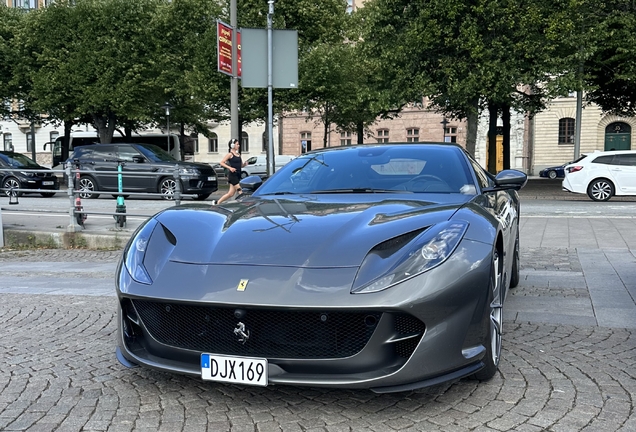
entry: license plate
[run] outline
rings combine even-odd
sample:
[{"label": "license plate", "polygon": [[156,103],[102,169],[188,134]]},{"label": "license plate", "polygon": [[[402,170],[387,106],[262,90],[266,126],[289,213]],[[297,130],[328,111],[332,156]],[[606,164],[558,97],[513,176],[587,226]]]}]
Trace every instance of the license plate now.
[{"label": "license plate", "polygon": [[207,380],[249,385],[264,386],[268,385],[267,359],[206,354],[201,354],[201,361],[202,379]]},{"label": "license plate", "polygon": [[44,181],[43,180],[42,185],[46,186],[50,186],[54,184],[54,182],[52,181]]},{"label": "license plate", "polygon": [[209,176],[208,179],[208,181],[212,181],[216,180],[216,177],[214,176]]}]

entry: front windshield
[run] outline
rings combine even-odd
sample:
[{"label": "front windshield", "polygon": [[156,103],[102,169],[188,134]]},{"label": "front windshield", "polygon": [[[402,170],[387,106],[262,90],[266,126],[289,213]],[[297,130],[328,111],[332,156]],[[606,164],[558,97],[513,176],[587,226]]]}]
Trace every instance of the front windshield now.
[{"label": "front windshield", "polygon": [[138,150],[152,162],[176,162],[177,160],[170,154],[159,147],[151,144],[141,144],[137,146]]},{"label": "front windshield", "polygon": [[29,158],[19,153],[15,153],[10,156],[5,154],[0,154],[0,158],[6,163],[12,167],[19,168],[31,168],[35,169],[39,168],[39,165]]},{"label": "front windshield", "polygon": [[389,146],[370,146],[335,149],[304,154],[288,163],[278,171],[257,190],[255,195],[294,193],[356,193],[379,192],[412,193],[455,193],[474,194],[476,190],[473,178],[461,150],[455,146],[435,145],[405,145]]}]

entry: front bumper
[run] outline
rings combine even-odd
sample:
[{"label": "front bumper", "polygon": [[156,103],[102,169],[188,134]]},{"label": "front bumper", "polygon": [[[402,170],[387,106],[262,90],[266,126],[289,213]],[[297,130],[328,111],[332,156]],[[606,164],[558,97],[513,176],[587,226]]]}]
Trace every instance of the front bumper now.
[{"label": "front bumper", "polygon": [[[212,266],[169,263],[151,287],[131,281],[126,268],[120,267],[118,283],[118,340],[120,353],[127,361],[162,370],[201,376],[200,355],[205,353],[268,358],[269,384],[289,384],[323,387],[371,388],[377,391],[402,391],[434,384],[472,374],[481,368],[485,349],[483,345],[488,327],[489,307],[487,303],[491,246],[464,240],[454,255],[442,266],[387,290],[371,294],[349,294],[350,281],[334,287],[312,285],[309,293],[303,281],[329,280],[324,270],[288,268],[258,268],[260,278],[254,274],[255,267],[231,265],[233,277]],[[233,331],[239,320],[234,316],[238,312],[243,313],[241,320],[252,330],[252,339],[244,345],[235,340]],[[227,285],[238,275],[252,281],[245,292],[237,291],[236,285]],[[354,278],[356,269],[341,270],[340,279]],[[175,284],[184,275],[194,276],[186,283]],[[189,286],[194,288],[175,293],[174,286]],[[264,289],[259,285],[268,279],[272,286]],[[474,264],[466,269],[466,260]]]},{"label": "front bumper", "polygon": [[209,175],[204,175],[197,177],[188,177],[186,176],[182,177],[182,181],[183,193],[190,194],[197,194],[212,193],[218,191],[218,180],[217,175],[213,173]]}]

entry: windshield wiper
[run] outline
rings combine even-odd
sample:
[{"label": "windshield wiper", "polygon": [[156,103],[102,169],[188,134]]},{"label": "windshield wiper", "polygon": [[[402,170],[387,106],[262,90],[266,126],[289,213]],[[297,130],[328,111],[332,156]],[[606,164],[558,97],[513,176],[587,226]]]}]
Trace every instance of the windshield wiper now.
[{"label": "windshield wiper", "polygon": [[413,193],[410,191],[397,190],[385,189],[363,188],[344,188],[342,189],[316,190],[309,193],[313,194],[325,194],[354,193]]},{"label": "windshield wiper", "polygon": [[263,194],[264,195],[284,195],[297,194],[297,192],[285,191],[277,191],[279,192],[275,192]]},{"label": "windshield wiper", "polygon": [[318,156],[314,156],[310,158],[301,166],[302,167],[297,168],[292,171],[292,174],[296,174],[305,168],[311,161],[315,161],[327,167],[330,166],[325,163],[325,162],[318,159]]}]

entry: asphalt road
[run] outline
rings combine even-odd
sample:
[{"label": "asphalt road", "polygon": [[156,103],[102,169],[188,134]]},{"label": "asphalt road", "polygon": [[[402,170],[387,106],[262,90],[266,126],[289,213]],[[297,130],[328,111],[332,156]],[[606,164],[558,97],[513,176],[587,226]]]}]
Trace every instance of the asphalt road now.
[{"label": "asphalt road", "polygon": [[[506,299],[503,356],[499,373],[488,383],[467,379],[434,388],[405,393],[377,395],[367,391],[272,386],[264,388],[219,384],[143,369],[125,369],[114,357],[115,305],[113,274],[121,251],[45,249],[0,252],[0,430],[53,431],[324,431],[445,431],[596,432],[636,430],[636,236],[635,199],[604,203],[562,197],[555,188],[534,195],[530,188],[522,194],[521,246],[521,283]],[[114,200],[93,200],[113,206]],[[597,216],[598,206],[606,212]]]}]

